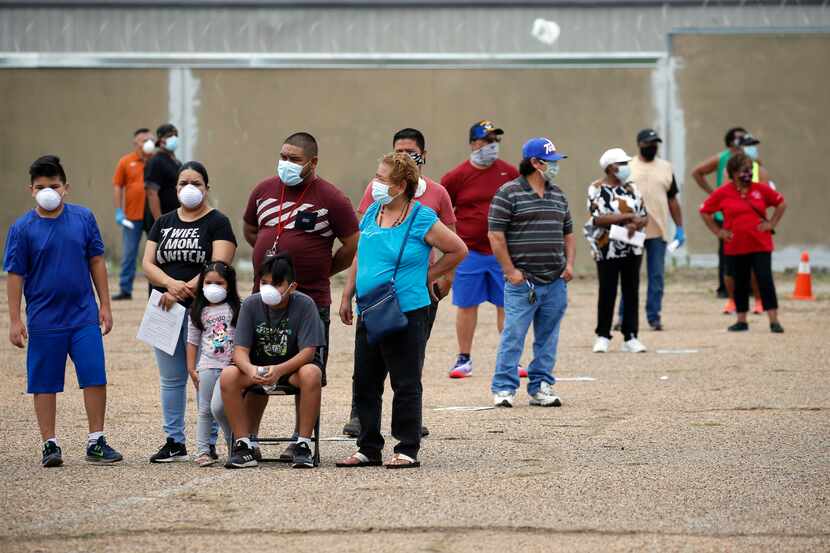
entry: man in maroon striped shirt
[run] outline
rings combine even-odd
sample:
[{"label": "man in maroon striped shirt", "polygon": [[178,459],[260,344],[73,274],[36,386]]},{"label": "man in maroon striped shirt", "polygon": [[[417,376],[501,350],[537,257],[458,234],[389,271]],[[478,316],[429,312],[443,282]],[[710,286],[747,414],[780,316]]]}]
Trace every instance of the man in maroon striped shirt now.
[{"label": "man in maroon striped shirt", "polygon": [[[330,277],[350,266],[356,251],[359,235],[358,221],[351,202],[340,189],[317,175],[318,144],[310,133],[299,132],[288,136],[282,146],[277,167],[277,174],[259,183],[251,193],[243,219],[245,240],[253,247],[254,292],[258,292],[261,266],[266,256],[280,252],[289,254],[292,258],[298,290],[314,299],[325,328],[326,343],[329,337],[331,295],[330,290]],[[332,256],[332,250],[335,238],[342,244]],[[290,448],[282,454],[290,460],[292,453]],[[324,348],[324,365],[328,355],[328,348]]]},{"label": "man in maroon striped shirt", "polygon": [[[292,256],[299,290],[312,298],[320,309],[331,307],[330,276],[350,266],[357,247],[358,235],[358,221],[350,201],[336,186],[316,175],[318,159],[316,139],[307,133],[295,133],[288,137],[282,147],[276,175],[259,183],[251,193],[244,216],[244,236],[253,249],[254,291],[258,290],[259,268],[267,252],[285,252]],[[341,246],[332,256],[332,249],[335,238],[341,242]]]}]

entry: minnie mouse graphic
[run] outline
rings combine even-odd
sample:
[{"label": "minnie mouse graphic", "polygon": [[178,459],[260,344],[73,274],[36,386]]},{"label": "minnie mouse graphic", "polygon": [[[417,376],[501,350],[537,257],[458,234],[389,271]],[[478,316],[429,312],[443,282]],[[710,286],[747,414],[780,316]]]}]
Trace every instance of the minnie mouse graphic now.
[{"label": "minnie mouse graphic", "polygon": [[228,325],[223,321],[217,321],[211,326],[212,340],[212,345],[214,349],[214,355],[220,354],[224,354],[228,343]]}]

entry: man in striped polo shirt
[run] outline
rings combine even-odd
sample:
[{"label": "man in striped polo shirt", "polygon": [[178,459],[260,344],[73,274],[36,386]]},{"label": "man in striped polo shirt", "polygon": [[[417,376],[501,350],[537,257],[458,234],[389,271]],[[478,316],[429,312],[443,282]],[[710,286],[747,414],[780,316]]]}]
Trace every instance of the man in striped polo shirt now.
[{"label": "man in striped polo shirt", "polygon": [[558,161],[567,157],[557,151],[553,143],[545,138],[534,138],[525,143],[518,178],[503,185],[492,199],[488,216],[489,238],[493,251],[503,270],[506,279],[504,293],[505,325],[501,336],[491,388],[496,406],[512,408],[520,382],[515,368],[522,353],[525,340],[531,322],[534,326],[533,360],[528,367],[529,378],[528,391],[531,406],[558,407],[562,402],[553,389],[555,379],[553,375],[560,325],[567,306],[567,282],[572,279],[575,245],[572,221],[567,199],[554,181],[559,169]]}]

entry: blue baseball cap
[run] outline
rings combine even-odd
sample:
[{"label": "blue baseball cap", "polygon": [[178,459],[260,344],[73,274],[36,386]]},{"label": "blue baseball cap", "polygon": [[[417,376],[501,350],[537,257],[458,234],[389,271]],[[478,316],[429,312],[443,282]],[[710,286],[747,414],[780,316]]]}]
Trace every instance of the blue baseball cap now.
[{"label": "blue baseball cap", "polygon": [[556,161],[567,158],[567,155],[557,152],[555,145],[547,138],[539,137],[528,140],[524,145],[522,149],[523,159],[535,158],[546,161]]},{"label": "blue baseball cap", "polygon": [[472,142],[484,138],[490,134],[503,135],[504,131],[500,128],[496,128],[495,124],[489,120],[482,120],[471,126],[469,133],[469,141]]}]

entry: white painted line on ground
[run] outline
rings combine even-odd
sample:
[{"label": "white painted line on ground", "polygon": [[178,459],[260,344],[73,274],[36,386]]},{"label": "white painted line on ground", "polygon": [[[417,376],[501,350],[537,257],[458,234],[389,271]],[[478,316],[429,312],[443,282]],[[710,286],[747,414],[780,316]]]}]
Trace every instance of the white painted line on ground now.
[{"label": "white painted line on ground", "polygon": [[320,441],[339,442],[355,442],[356,438],[345,436],[334,436],[332,437],[320,438]]},{"label": "white painted line on ground", "polygon": [[659,378],[661,380],[668,380],[669,378],[669,377],[664,375]]},{"label": "white painted line on ground", "polygon": [[433,411],[456,411],[465,412],[476,411],[491,410],[495,408],[494,406],[451,406],[447,407],[433,408]]},{"label": "white painted line on ground", "polygon": [[688,354],[699,353],[699,350],[695,349],[658,349],[655,353],[662,354]]},{"label": "white painted line on ground", "polygon": [[596,378],[584,376],[579,376],[575,377],[557,377],[556,380],[558,382],[589,382],[596,381]]}]

